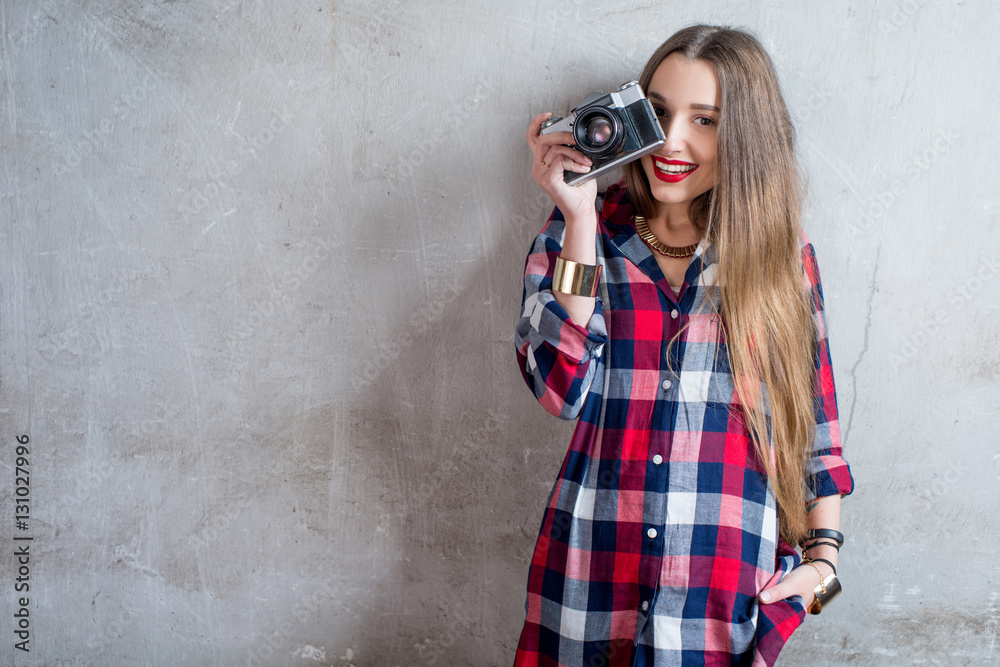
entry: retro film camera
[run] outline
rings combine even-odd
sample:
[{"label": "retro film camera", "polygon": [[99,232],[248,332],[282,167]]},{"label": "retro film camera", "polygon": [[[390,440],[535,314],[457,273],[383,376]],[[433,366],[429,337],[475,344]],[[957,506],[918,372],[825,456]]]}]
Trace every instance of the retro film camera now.
[{"label": "retro film camera", "polygon": [[600,90],[587,94],[581,103],[565,118],[554,116],[546,120],[542,125],[541,134],[562,131],[572,132],[576,143],[575,148],[593,160],[592,169],[586,173],[564,171],[564,179],[567,184],[576,186],[652,152],[665,143],[665,137],[651,105],[636,81],[630,81],[621,85],[617,92],[607,94]]}]

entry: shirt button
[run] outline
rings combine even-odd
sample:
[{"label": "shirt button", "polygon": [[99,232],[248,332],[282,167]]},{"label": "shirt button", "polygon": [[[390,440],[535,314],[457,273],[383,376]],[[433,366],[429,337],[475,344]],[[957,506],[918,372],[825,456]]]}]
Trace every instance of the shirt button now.
[{"label": "shirt button", "polygon": [[663,459],[661,455],[658,454],[653,457],[653,460],[654,464],[659,465],[662,463]]},{"label": "shirt button", "polygon": [[676,320],[679,314],[679,313],[677,309],[673,309],[670,314],[671,318]]},{"label": "shirt button", "polygon": [[655,528],[649,528],[647,532],[648,537],[651,539],[656,538],[657,534],[657,532]]},{"label": "shirt button", "polygon": [[641,607],[642,605],[642,610],[644,611],[648,610],[649,606],[649,602],[647,601],[643,601]]},{"label": "shirt button", "polygon": [[668,380],[664,380],[661,385],[664,390],[669,390],[672,385],[672,383]]}]

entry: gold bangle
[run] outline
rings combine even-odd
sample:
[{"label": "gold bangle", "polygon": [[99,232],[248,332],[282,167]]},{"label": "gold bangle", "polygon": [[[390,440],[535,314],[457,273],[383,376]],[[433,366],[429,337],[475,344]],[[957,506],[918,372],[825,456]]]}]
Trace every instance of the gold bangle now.
[{"label": "gold bangle", "polygon": [[566,260],[559,255],[555,261],[552,290],[572,295],[590,297],[596,296],[602,268],[601,265],[588,265]]},{"label": "gold bangle", "polygon": [[[815,569],[818,574],[820,578],[820,582],[819,587],[824,587],[824,578],[825,578],[820,569],[811,559],[806,558],[802,560],[802,564],[807,564],[811,566]],[[822,591],[825,592],[825,587]]]}]

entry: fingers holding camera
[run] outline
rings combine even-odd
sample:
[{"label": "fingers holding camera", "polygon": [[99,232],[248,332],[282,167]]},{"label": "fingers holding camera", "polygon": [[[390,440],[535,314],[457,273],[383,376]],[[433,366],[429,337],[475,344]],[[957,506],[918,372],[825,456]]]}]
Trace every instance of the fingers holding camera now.
[{"label": "fingers holding camera", "polygon": [[551,147],[540,160],[541,167],[583,173],[590,171],[592,164],[592,160],[578,151],[576,151],[566,146],[559,145]]},{"label": "fingers holding camera", "polygon": [[557,143],[572,143],[572,134],[568,132],[557,132],[541,135],[542,126],[546,120],[554,115],[550,112],[546,112],[535,116],[530,123],[526,136],[530,147],[537,157],[539,148]]},{"label": "fingers holding camera", "polygon": [[533,154],[532,177],[560,210],[570,217],[579,212],[585,212],[592,209],[596,195],[596,181],[592,180],[574,187],[565,183],[564,171],[583,173],[589,172],[593,163],[589,157],[572,147],[575,142],[571,132],[559,132],[541,133],[542,123],[553,114],[545,113],[534,117],[528,128],[527,139]]},{"label": "fingers holding camera", "polygon": [[545,120],[553,115],[551,112],[546,112],[535,116],[529,125],[526,135],[527,140],[533,152],[535,152],[536,144],[540,136],[541,127]]},{"label": "fingers holding camera", "polygon": [[564,172],[588,173],[591,168],[589,158],[567,146],[557,145],[549,147],[543,154],[540,150],[533,164],[532,175],[535,181],[560,209],[566,212],[568,207],[574,208],[585,205],[588,199],[591,205],[596,194],[596,181],[592,180],[580,185],[571,186],[566,183]]},{"label": "fingers holding camera", "polygon": [[[592,160],[581,152],[571,148],[575,141],[572,132],[553,132],[541,135],[542,123],[553,115],[549,112],[534,116],[527,133],[527,140],[537,163],[546,169],[560,161],[557,153],[569,158],[570,162],[563,162],[563,169],[585,173],[593,164]],[[551,152],[556,149],[556,153]]]}]

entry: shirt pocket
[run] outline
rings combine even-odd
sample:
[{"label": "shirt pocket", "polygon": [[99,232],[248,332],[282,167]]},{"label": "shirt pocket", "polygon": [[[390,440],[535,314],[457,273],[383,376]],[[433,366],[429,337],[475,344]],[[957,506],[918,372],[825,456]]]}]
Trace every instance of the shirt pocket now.
[{"label": "shirt pocket", "polygon": [[678,379],[678,398],[685,403],[705,403],[709,402],[727,405],[733,401],[733,384],[724,330],[719,316],[713,312],[690,314],[682,334],[683,344],[683,358]]},{"label": "shirt pocket", "polygon": [[[694,401],[733,406],[751,405],[764,398],[765,394],[763,382],[735,377],[732,371],[729,348],[722,319],[716,312],[691,315],[684,337],[685,345],[683,368],[679,380],[682,401],[690,402]],[[765,399],[764,412],[770,414]]]},{"label": "shirt pocket", "polygon": [[773,665],[777,659],[780,652],[794,631],[803,623],[806,613],[802,597],[797,595],[769,604],[758,604],[757,632],[755,653],[753,665]]}]

